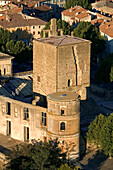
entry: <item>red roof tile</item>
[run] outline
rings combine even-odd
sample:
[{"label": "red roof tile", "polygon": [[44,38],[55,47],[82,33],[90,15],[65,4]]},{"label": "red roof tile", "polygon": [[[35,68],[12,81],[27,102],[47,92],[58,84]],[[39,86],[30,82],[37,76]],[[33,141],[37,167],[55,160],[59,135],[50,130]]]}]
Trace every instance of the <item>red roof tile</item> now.
[{"label": "red roof tile", "polygon": [[43,12],[48,11],[52,10],[52,8],[46,5],[42,5],[44,6],[35,7],[36,10],[41,11],[45,11]]},{"label": "red roof tile", "polygon": [[109,22],[105,22],[105,24],[104,25],[100,25],[99,30],[100,28],[100,31],[106,34],[111,37],[113,37],[113,21]]},{"label": "red roof tile", "polygon": [[68,16],[74,16],[78,14],[76,13],[86,12],[88,11],[80,6],[76,6],[74,7],[63,11],[62,14]]}]

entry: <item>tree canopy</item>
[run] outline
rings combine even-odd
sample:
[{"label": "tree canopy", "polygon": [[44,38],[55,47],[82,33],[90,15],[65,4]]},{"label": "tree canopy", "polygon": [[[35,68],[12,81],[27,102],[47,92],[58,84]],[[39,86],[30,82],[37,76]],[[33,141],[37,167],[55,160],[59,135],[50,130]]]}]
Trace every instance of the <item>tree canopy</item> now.
[{"label": "tree canopy", "polygon": [[0,29],[0,52],[2,49],[6,49],[5,48],[6,43],[10,41],[11,40],[11,36],[9,31],[5,29],[1,28]]},{"label": "tree canopy", "polygon": [[91,9],[91,7],[90,3],[92,3],[96,1],[94,0],[67,0],[65,6],[66,9],[73,7],[77,5],[78,6],[82,6],[84,8]]},{"label": "tree canopy", "polygon": [[106,155],[113,156],[113,112],[112,114],[105,116],[101,114],[97,117],[95,119],[89,126],[88,128],[89,128],[88,132],[87,133],[87,139],[90,144],[95,144],[102,149],[103,149],[103,150]]},{"label": "tree canopy", "polygon": [[100,82],[102,83],[106,83],[111,81],[112,83],[112,72],[111,68],[113,65],[113,54],[111,54],[108,56],[102,61],[95,74],[95,79]]},{"label": "tree canopy", "polygon": [[104,37],[100,35],[100,33],[96,27],[89,22],[87,22],[81,21],[77,27],[77,28],[74,29],[74,36],[89,40],[92,42],[92,51],[91,49],[92,55],[100,54],[99,53],[103,52],[103,49],[105,49],[105,46],[106,42]]},{"label": "tree canopy", "polygon": [[0,29],[0,51],[11,55],[15,57],[15,61],[18,62],[27,62],[31,60],[32,59],[33,51],[32,53],[32,48],[28,46],[22,41],[16,41],[12,40],[10,32],[8,30],[1,28]]},{"label": "tree canopy", "polygon": [[66,159],[65,160],[65,155],[60,153],[60,149],[58,146],[58,141],[57,140],[53,141],[49,141],[49,143],[38,142],[34,144],[22,144],[18,145],[14,148],[12,150],[10,154],[7,159],[10,161],[6,164],[6,169],[16,170],[14,169],[23,170],[50,170],[57,169],[64,163]]}]

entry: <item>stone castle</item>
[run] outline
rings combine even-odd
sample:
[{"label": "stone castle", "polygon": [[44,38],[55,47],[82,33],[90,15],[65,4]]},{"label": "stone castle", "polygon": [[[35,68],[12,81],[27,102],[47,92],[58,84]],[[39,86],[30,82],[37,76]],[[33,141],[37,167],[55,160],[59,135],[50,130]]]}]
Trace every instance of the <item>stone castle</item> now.
[{"label": "stone castle", "polygon": [[[90,47],[91,43],[90,41],[81,39],[76,37],[68,36],[52,36],[54,37],[45,38],[34,40],[33,45],[33,94],[34,98],[29,103],[26,99],[31,96],[26,95],[30,88],[30,85],[26,91],[20,91],[25,89],[25,82],[20,87],[18,84],[18,89],[16,95],[9,95],[9,91],[7,95],[0,95],[0,133],[4,134],[16,139],[24,141],[30,141],[33,139],[47,141],[58,138],[61,147],[64,152],[68,149],[68,154],[69,158],[75,158],[79,157],[80,116],[80,99],[85,100],[87,96],[87,89],[90,85]],[[13,86],[17,87],[16,86],[20,80],[16,79],[15,81],[11,79],[9,85],[13,90]],[[23,96],[24,100],[18,100]],[[2,92],[4,87],[2,84]]]}]

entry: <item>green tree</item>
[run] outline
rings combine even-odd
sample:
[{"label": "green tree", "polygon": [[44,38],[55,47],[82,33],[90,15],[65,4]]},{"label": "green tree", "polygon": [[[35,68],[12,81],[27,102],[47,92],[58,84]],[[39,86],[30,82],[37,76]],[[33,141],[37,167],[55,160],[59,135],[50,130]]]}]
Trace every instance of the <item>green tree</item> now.
[{"label": "green tree", "polygon": [[16,55],[20,53],[25,50],[26,45],[25,44],[23,41],[17,41],[14,47],[14,54]]},{"label": "green tree", "polygon": [[104,151],[105,154],[111,156],[113,156],[113,113],[107,117],[107,119],[103,125],[102,130],[101,128],[101,133],[100,137],[101,141],[101,147]]},{"label": "green tree", "polygon": [[6,45],[6,52],[7,52],[12,55],[14,54],[14,50],[15,42],[12,40],[11,40],[7,42]]},{"label": "green tree", "polygon": [[110,82],[113,82],[113,66],[111,67],[110,78]]},{"label": "green tree", "polygon": [[10,41],[11,40],[11,36],[9,31],[5,29],[1,28],[0,29],[0,50],[2,51],[3,48],[5,51],[5,47],[6,43]]},{"label": "green tree", "polygon": [[104,115],[100,114],[100,115],[96,117],[94,121],[92,122],[91,123],[88,128],[89,129],[87,133],[87,139],[90,144],[93,143],[97,145],[98,147],[100,145],[101,131],[102,128],[104,123],[105,123],[106,119]]},{"label": "green tree", "polygon": [[89,128],[88,132],[87,133],[87,139],[90,144],[95,144],[102,149],[103,149],[103,150],[106,155],[113,156],[113,112],[112,114],[105,116],[104,116],[101,114],[97,117],[96,118],[89,126],[88,128]]},{"label": "green tree", "polygon": [[89,1],[91,0],[67,0],[65,6],[66,9],[68,9],[77,5],[78,6],[83,6],[81,7],[91,9],[91,7],[90,3],[93,3]]},{"label": "green tree", "polygon": [[111,54],[108,56],[102,61],[95,74],[95,79],[100,82],[105,83],[110,82],[110,76],[111,68],[113,64],[113,54]]},{"label": "green tree", "polygon": [[60,168],[57,169],[60,170],[72,170],[72,169],[68,164],[64,164],[63,166],[63,163],[60,167]]},{"label": "green tree", "polygon": [[81,21],[77,27],[77,28],[74,29],[74,36],[89,40],[92,42],[92,51],[91,51],[93,56],[94,55],[95,55],[100,53],[104,51],[102,50],[106,48],[105,47],[106,42],[104,37],[100,35],[100,33],[96,27],[89,22],[87,22]]},{"label": "green tree", "polygon": [[56,139],[55,141],[51,141],[48,143],[44,143],[40,142],[33,144],[24,144],[18,145],[14,148],[12,150],[10,154],[7,158],[9,161],[7,165],[6,164],[6,169],[7,169],[16,170],[14,169],[23,170],[21,169],[26,170],[49,170],[49,169],[51,170],[59,168],[64,162],[65,160],[65,155],[61,155],[60,153],[60,149],[58,147],[58,142]]}]

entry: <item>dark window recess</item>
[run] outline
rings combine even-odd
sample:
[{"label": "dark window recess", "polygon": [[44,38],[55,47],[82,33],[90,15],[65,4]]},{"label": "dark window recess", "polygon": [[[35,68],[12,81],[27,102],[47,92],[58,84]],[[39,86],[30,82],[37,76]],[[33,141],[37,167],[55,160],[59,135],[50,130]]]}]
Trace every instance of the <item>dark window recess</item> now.
[{"label": "dark window recess", "polygon": [[24,127],[24,141],[29,141],[29,127]]},{"label": "dark window recess", "polygon": [[47,122],[46,121],[46,117],[47,117],[46,113],[42,112],[41,123],[42,125],[46,126]]},{"label": "dark window recess", "polygon": [[38,34],[40,34],[40,31],[38,31]]},{"label": "dark window recess", "polygon": [[10,115],[11,114],[10,109],[11,109],[10,104],[8,101],[7,106],[7,114]]},{"label": "dark window recess", "polygon": [[68,79],[68,88],[70,85],[70,79]]},{"label": "dark window recess", "polygon": [[64,115],[64,110],[61,110],[61,115]]},{"label": "dark window recess", "polygon": [[6,69],[4,67],[4,75],[6,75]]},{"label": "dark window recess", "polygon": [[33,35],[35,35],[35,31],[33,31]]},{"label": "dark window recess", "polygon": [[65,130],[65,123],[63,121],[60,125],[60,130],[62,130],[60,131]]},{"label": "dark window recess", "polygon": [[10,136],[11,134],[11,121],[7,121],[7,135]]},{"label": "dark window recess", "polygon": [[37,81],[40,82],[40,76],[37,76]]},{"label": "dark window recess", "polygon": [[28,108],[24,108],[24,120],[28,120],[29,118],[29,109]]}]

